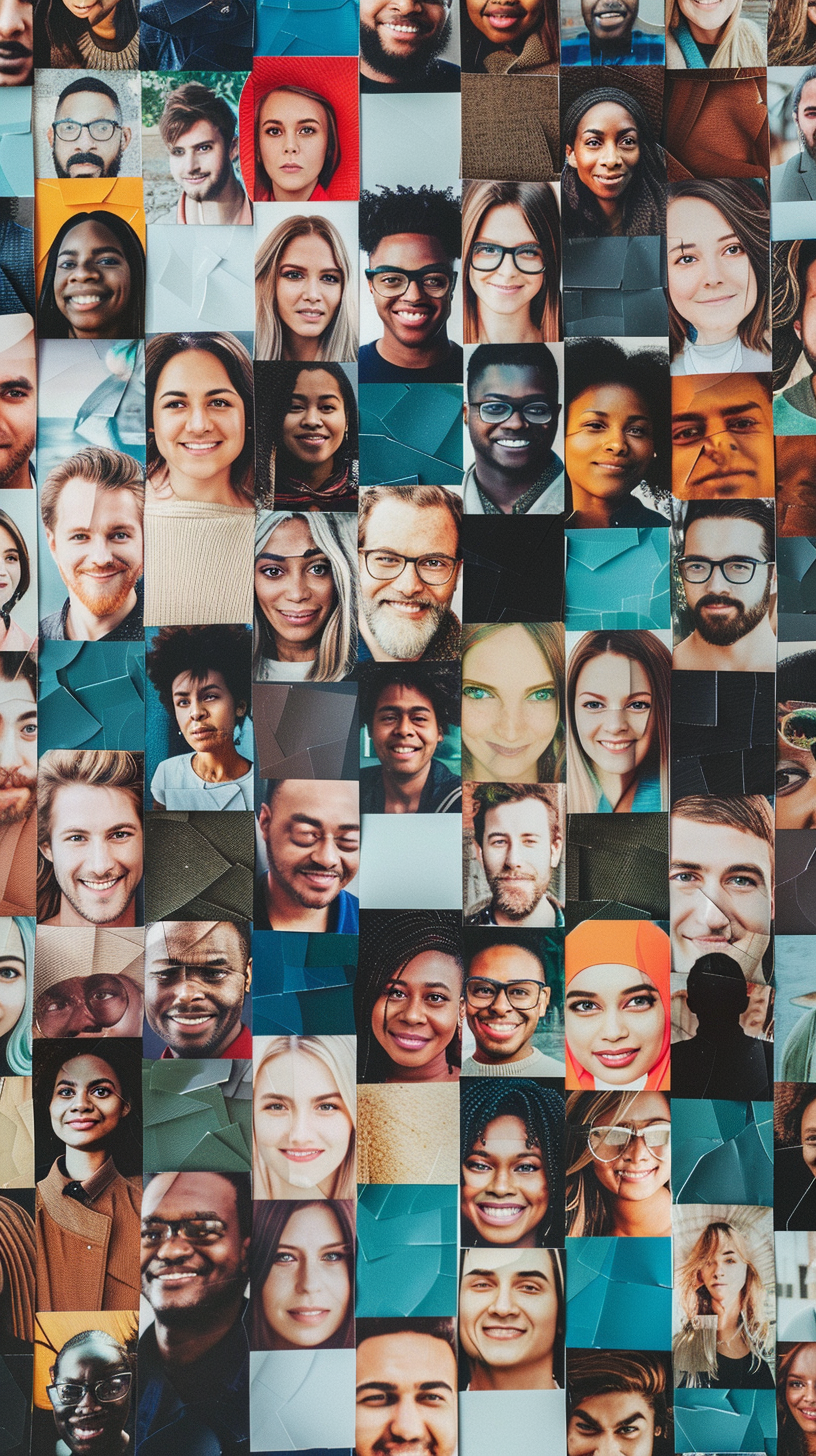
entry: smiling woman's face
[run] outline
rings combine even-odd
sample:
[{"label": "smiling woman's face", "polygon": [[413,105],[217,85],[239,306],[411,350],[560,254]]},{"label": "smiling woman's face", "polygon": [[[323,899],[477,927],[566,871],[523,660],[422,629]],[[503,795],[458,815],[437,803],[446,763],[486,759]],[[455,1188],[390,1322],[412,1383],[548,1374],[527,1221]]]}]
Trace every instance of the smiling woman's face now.
[{"label": "smiling woman's face", "polygon": [[269,93],[261,105],[258,122],[258,148],[261,162],[271,183],[274,200],[294,201],[307,199],[312,195],[325,161],[329,142],[328,115],[324,106],[308,97],[284,90],[277,90]]},{"label": "smiling woman's face", "polygon": [[660,1056],[666,1024],[666,1012],[656,988],[647,974],[629,966],[609,964],[589,967],[581,971],[571,980],[566,992],[565,1019],[566,1042],[575,1061],[585,1070],[604,1083],[623,1088],[631,1086],[650,1072]]},{"label": "smiling woman's face", "polygon": [[337,1333],[346,1317],[351,1295],[350,1265],[354,1251],[347,1244],[337,1215],[328,1203],[313,1203],[294,1212],[285,1225],[261,1294],[264,1315],[273,1332],[275,1349],[312,1349],[322,1346]]},{"label": "smiling woman's face", "polygon": [[153,412],[153,423],[156,445],[171,472],[194,482],[207,483],[220,474],[227,473],[245,446],[246,413],[242,397],[233,385],[226,368],[219,358],[203,350],[185,350],[172,356],[161,370],[156,383]]},{"label": "smiling woman's face", "polygon": [[121,245],[112,230],[100,222],[89,219],[68,230],[60,245],[54,278],[54,295],[57,308],[65,316],[72,336],[80,338],[119,338],[124,325],[122,319],[130,301],[132,282],[130,268]]},{"label": "smiling woman's face", "polygon": [[254,1101],[254,1135],[259,1156],[276,1177],[298,1189],[316,1189],[339,1168],[347,1154],[353,1130],[353,1122],[330,1067],[318,1057],[293,1049],[271,1058],[261,1068],[255,1082]]},{"label": "smiling woman's face", "polygon": [[531,1248],[536,1246],[536,1232],[549,1207],[549,1182],[541,1148],[536,1144],[530,1145],[525,1124],[519,1116],[502,1115],[489,1122],[480,1140],[464,1159],[462,1174],[461,1208],[463,1217],[472,1227],[476,1235],[490,1244]]},{"label": "smiling woman's face", "polygon": [[58,1139],[70,1148],[85,1151],[96,1149],[110,1138],[129,1111],[129,1106],[123,1096],[120,1080],[110,1065],[101,1058],[91,1055],[79,1055],[64,1063],[57,1075],[49,1109],[52,1128]]},{"label": "smiling woman's face", "polygon": [[0,606],[4,605],[11,598],[20,582],[21,570],[20,549],[8,530],[0,525]]},{"label": "smiling woman's face", "polygon": [[462,741],[473,761],[472,776],[481,782],[538,782],[538,761],[554,739],[559,720],[559,694],[554,672],[539,646],[523,625],[510,625],[473,644],[463,656],[462,713]]}]

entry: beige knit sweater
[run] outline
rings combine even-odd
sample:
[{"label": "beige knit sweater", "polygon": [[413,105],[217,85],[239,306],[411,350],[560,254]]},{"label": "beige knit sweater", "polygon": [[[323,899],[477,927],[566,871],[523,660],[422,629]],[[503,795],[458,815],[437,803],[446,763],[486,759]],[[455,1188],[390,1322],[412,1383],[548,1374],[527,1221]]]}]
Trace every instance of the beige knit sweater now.
[{"label": "beige knit sweater", "polygon": [[176,499],[151,498],[149,493],[144,516],[145,540],[145,626],[221,623],[246,623],[252,621],[255,512],[250,508]]}]

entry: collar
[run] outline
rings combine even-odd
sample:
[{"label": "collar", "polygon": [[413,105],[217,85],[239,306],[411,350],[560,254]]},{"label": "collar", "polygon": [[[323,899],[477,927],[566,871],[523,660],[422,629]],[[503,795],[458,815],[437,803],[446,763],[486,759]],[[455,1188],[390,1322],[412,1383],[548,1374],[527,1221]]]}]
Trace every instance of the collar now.
[{"label": "collar", "polygon": [[[509,514],[514,515],[526,514],[549,486],[553,484],[564,469],[563,463],[552,450],[542,473],[534,483],[513,505]],[[480,485],[474,467],[474,480],[483,512],[488,515],[500,515],[504,514],[483,491]]]},{"label": "collar", "polygon": [[117,1171],[112,1157],[109,1156],[99,1170],[88,1179],[84,1181],[70,1179],[65,1166],[64,1156],[58,1159],[57,1164],[58,1173],[63,1181],[62,1196],[73,1199],[84,1205],[90,1204],[117,1178]]}]

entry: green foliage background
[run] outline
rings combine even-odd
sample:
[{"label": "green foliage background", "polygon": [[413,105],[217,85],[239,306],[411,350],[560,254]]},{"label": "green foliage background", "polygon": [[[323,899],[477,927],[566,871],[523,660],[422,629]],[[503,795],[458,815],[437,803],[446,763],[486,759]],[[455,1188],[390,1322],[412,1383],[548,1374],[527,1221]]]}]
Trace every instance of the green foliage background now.
[{"label": "green foliage background", "polygon": [[142,72],[142,118],[144,127],[157,126],[167,97],[171,91],[186,82],[195,81],[205,85],[231,105],[237,114],[240,94],[249,73],[213,72],[191,72],[179,71],[170,73]]}]

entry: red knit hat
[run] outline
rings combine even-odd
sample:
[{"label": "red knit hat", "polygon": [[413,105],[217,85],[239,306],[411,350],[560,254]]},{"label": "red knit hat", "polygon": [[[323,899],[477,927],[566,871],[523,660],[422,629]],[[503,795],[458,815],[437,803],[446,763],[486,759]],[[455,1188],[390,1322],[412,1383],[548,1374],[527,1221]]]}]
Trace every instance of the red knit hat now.
[{"label": "red knit hat", "polygon": [[357,200],[359,196],[359,105],[357,57],[265,57],[254,60],[252,71],[243,88],[239,105],[239,137],[241,173],[252,200],[268,200],[265,195],[257,196],[255,176],[255,142],[258,113],[263,100],[271,91],[283,86],[303,87],[325,97],[336,113],[341,160],[324,193],[319,184],[311,200]]}]

